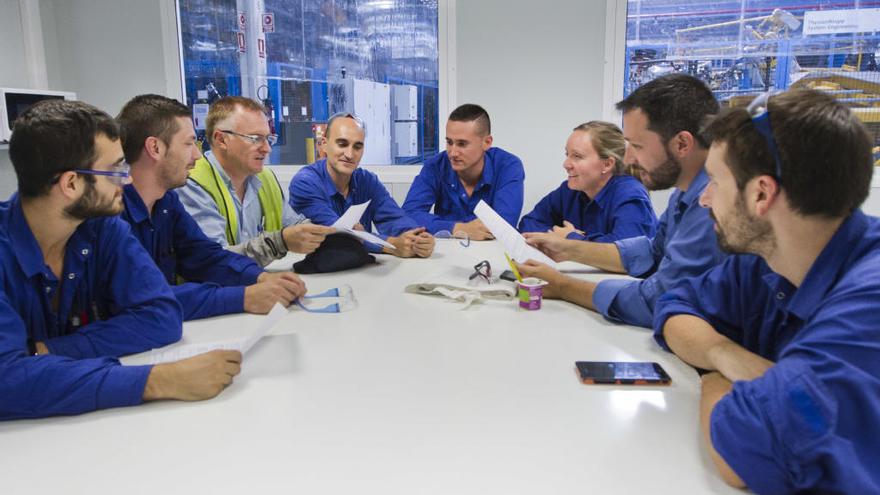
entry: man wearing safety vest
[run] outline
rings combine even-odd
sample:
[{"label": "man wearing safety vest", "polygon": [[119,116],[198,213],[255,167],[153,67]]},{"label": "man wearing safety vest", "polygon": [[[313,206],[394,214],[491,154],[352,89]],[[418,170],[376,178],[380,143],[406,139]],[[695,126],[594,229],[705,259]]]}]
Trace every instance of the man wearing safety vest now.
[{"label": "man wearing safety vest", "polygon": [[263,106],[256,101],[242,97],[234,96],[220,99],[211,106],[206,122],[206,133],[211,149],[197,162],[184,187],[178,190],[181,202],[208,238],[235,252],[248,256],[263,266],[282,257],[289,251],[306,254],[315,250],[329,233],[335,232],[332,228],[309,223],[305,217],[295,212],[289,205],[283,189],[272,171],[264,167],[264,162],[276,140],[276,136],[271,134]]}]

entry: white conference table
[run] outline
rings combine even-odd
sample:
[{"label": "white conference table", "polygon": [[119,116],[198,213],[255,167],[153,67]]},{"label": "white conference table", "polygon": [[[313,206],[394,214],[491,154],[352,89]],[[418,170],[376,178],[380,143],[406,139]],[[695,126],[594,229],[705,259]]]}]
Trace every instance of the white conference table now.
[{"label": "white conference table", "polygon": [[[545,300],[541,311],[522,311],[515,301],[490,301],[461,310],[461,304],[443,298],[403,293],[404,285],[452,276],[465,282],[475,263],[488,258],[496,275],[505,268],[503,252],[496,242],[473,243],[467,249],[454,240],[439,240],[434,256],[428,260],[381,257],[379,264],[341,273],[303,276],[311,293],[348,283],[359,301],[357,310],[336,314],[313,314],[292,306],[280,324],[245,356],[242,372],[233,385],[213,400],[193,403],[167,401],[67,417],[0,423],[0,491],[4,494],[51,493],[162,493],[250,493],[357,494],[742,493],[723,484],[703,447],[698,422],[699,379],[692,369],[654,343],[648,330],[608,323],[594,313],[564,302]],[[674,380],[669,387],[583,385],[573,369],[575,360],[659,361]],[[260,315],[236,315],[185,323],[183,344],[238,337],[259,324]],[[286,257],[273,268],[288,268],[294,259]],[[128,363],[143,362],[143,355],[124,359]]]}]

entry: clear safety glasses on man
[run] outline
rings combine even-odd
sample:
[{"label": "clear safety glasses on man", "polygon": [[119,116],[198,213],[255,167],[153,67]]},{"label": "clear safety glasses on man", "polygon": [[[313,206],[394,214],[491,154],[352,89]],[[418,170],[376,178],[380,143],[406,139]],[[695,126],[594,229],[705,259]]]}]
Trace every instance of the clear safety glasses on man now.
[{"label": "clear safety glasses on man", "polygon": [[231,135],[236,136],[248,142],[253,145],[261,145],[267,142],[270,146],[274,146],[277,142],[278,136],[270,134],[265,136],[261,135],[255,135],[243,134],[239,133],[229,130],[220,130],[220,132]]},{"label": "clear safety glasses on man", "polygon": [[127,162],[123,161],[115,165],[114,165],[107,171],[88,169],[74,169],[72,170],[78,174],[91,175],[106,176],[112,182],[120,186],[126,185],[129,181],[130,175],[130,166]]}]

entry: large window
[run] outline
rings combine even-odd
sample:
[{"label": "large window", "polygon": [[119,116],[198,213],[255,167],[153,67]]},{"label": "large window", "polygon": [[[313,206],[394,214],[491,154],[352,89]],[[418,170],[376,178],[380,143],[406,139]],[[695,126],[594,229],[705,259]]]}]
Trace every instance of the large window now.
[{"label": "large window", "polygon": [[[880,144],[880,1],[847,0],[628,0],[624,93],[628,94],[638,86],[658,76],[676,71],[687,72],[706,81],[724,105],[744,105],[760,92],[798,87],[810,87],[827,91],[851,106],[867,125]],[[880,159],[879,151],[874,160]]]},{"label": "large window", "polygon": [[419,163],[438,152],[438,0],[178,0],[186,100],[194,109],[197,127],[204,128],[202,115],[207,104],[225,95],[242,95],[261,100],[270,111],[270,125],[279,138],[269,161],[274,164],[306,164],[321,155],[317,146],[329,115],[343,111],[355,113],[365,121],[367,134],[363,164]]}]

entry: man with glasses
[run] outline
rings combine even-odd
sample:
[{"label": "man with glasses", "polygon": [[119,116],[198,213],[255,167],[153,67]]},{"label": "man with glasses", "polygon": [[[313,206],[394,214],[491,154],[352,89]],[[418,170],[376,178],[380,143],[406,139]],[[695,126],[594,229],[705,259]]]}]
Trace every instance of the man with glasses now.
[{"label": "man with glasses", "polygon": [[523,276],[538,277],[549,282],[543,293],[546,298],[561,298],[601,313],[610,320],[650,328],[657,298],[682,278],[697,276],[721,262],[725,257],[718,247],[708,212],[699,205],[698,198],[708,182],[704,167],[709,145],[700,135],[699,130],[704,117],[717,113],[719,106],[709,88],[699,80],[686,74],[673,74],[658,78],[638,88],[616,105],[623,113],[623,131],[627,144],[624,161],[640,171],[642,181],[650,191],[676,187],[660,220],[655,237],[642,236],[606,243],[561,239],[557,235],[542,233],[525,233],[527,241],[558,261],[573,260],[611,272],[628,274],[639,279],[609,279],[596,283],[567,276],[543,264],[531,260],[519,266]]},{"label": "man with glasses", "polygon": [[872,139],[856,116],[832,96],[812,90],[796,90],[758,99],[749,110],[730,109],[710,124],[706,133],[712,142],[706,167],[711,181],[701,196],[701,204],[711,211],[721,248],[735,255],[700,277],[686,280],[658,300],[654,324],[656,341],[690,364],[708,371],[702,377],[701,426],[711,457],[726,482],[761,493],[880,493],[880,384],[880,219],[864,215],[859,208],[868,195],[872,177]]},{"label": "man with glasses", "polygon": [[36,104],[18,117],[8,150],[18,179],[18,192],[0,206],[0,419],[76,414],[97,409],[138,404],[146,400],[168,399],[197,400],[216,396],[239,371],[241,354],[234,351],[216,351],[173,363],[154,366],[121,366],[117,357],[166,345],[181,338],[181,309],[156,266],[131,233],[127,224],[116,216],[123,209],[122,188],[128,177],[116,122],[107,114],[83,102],[52,100]]},{"label": "man with glasses", "polygon": [[315,250],[334,229],[308,223],[305,217],[294,212],[287,203],[285,192],[272,171],[263,166],[277,138],[270,131],[265,111],[261,104],[248,98],[234,96],[222,98],[212,105],[206,120],[206,132],[211,150],[198,160],[185,186],[178,191],[181,201],[208,238],[235,252],[250,257],[262,266],[282,257],[289,251],[306,254]]},{"label": "man with glasses", "polygon": [[198,148],[189,108],[177,101],[160,95],[140,95],[127,102],[117,118],[121,126],[123,151],[132,168],[132,183],[124,187],[125,211],[122,216],[131,226],[134,234],[155,261],[184,310],[184,320],[188,320],[244,311],[265,314],[278,302],[286,306],[305,293],[305,285],[295,274],[288,272],[268,273],[248,257],[226,250],[216,242],[208,239],[186,211],[173,190],[185,185],[189,171],[202,155]]},{"label": "man with glasses", "polygon": [[321,142],[327,157],[300,170],[290,183],[290,200],[293,207],[309,216],[314,222],[325,225],[332,225],[349,207],[370,201],[356,228],[369,229],[375,224],[378,234],[395,247],[394,249],[370,243],[365,246],[372,252],[382,252],[400,257],[429,257],[433,251],[435,239],[406,214],[391,196],[375,174],[358,167],[364,151],[365,128],[362,121],[351,114],[341,113],[332,116],[328,122],[326,132]]}]

